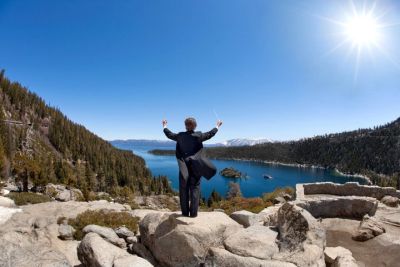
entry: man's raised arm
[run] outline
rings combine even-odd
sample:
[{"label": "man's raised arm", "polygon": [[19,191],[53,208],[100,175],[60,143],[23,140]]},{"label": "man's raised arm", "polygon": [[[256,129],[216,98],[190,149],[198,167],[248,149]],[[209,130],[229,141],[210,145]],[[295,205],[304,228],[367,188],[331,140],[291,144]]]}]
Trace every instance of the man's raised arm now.
[{"label": "man's raised arm", "polygon": [[203,133],[202,133],[200,138],[202,142],[210,139],[216,134],[219,128],[222,124],[222,121],[220,120],[218,120],[216,126],[217,127],[215,127],[211,130],[207,132]]},{"label": "man's raised arm", "polygon": [[167,128],[167,121],[165,120],[163,120],[162,123],[164,129],[163,130],[163,131],[167,138],[168,138],[174,141],[177,141],[177,135],[178,134],[174,133]]}]

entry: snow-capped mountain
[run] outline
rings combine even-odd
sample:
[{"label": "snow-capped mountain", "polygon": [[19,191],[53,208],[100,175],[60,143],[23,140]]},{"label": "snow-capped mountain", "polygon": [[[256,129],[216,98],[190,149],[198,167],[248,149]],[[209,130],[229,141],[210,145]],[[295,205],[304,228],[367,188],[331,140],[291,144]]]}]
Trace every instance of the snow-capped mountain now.
[{"label": "snow-capped mountain", "polygon": [[[167,140],[157,140],[135,139],[131,139],[127,140],[114,140],[109,142],[117,147],[126,149],[137,146],[151,146],[163,148],[162,147],[168,148],[175,147],[175,142]],[[251,146],[269,142],[273,141],[269,139],[252,139],[238,138],[236,139],[232,139],[219,143],[205,143],[204,145],[207,147],[212,147],[223,146],[227,147],[234,146]]]},{"label": "snow-capped mountain", "polygon": [[232,139],[225,141],[221,143],[217,143],[216,145],[221,146],[251,146],[259,144],[272,142],[272,140],[268,139],[252,139],[238,138],[236,139]]}]

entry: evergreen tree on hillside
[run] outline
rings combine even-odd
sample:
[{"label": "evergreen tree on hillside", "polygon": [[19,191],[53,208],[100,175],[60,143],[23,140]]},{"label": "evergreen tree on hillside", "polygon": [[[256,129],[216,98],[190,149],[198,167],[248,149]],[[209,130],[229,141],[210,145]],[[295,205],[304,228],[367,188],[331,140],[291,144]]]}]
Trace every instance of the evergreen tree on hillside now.
[{"label": "evergreen tree on hillside", "polygon": [[[26,184],[28,180],[39,186],[51,182],[63,183],[69,185],[79,187],[83,190],[92,191],[102,190],[110,193],[119,193],[119,188],[126,187],[135,192],[143,194],[150,194],[150,189],[154,188],[158,192],[172,192],[169,183],[160,177],[153,180],[150,171],[146,168],[144,160],[130,151],[126,151],[114,148],[111,144],[92,133],[83,126],[72,122],[57,109],[49,106],[37,95],[31,92],[18,83],[9,81],[1,70],[0,78],[0,167],[4,167],[4,163],[10,162],[14,175],[22,179]],[[23,147],[27,139],[27,125],[34,133],[31,142],[33,157],[24,158]],[[6,112],[8,118],[19,122],[18,124],[3,126],[4,112]]]}]

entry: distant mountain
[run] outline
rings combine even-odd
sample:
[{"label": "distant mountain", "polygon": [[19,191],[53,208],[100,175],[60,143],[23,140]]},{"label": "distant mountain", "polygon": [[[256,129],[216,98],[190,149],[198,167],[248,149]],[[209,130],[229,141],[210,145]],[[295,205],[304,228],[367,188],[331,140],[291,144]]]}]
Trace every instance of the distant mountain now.
[{"label": "distant mountain", "polygon": [[[163,148],[163,147],[168,148],[175,146],[175,142],[167,140],[157,140],[135,139],[130,139],[126,140],[113,140],[109,142],[116,147],[125,149],[129,149],[136,146],[149,146]],[[247,139],[232,139],[219,143],[204,144],[207,147],[223,147],[244,146],[251,146],[271,142],[273,142],[269,139]]]},{"label": "distant mountain", "polygon": [[141,146],[162,147],[166,147],[168,148],[176,146],[174,141],[164,140],[156,140],[136,139],[130,139],[126,140],[113,140],[109,141],[110,143],[116,147],[126,149],[130,149],[133,147]]},{"label": "distant mountain", "polygon": [[252,146],[260,144],[268,143],[273,142],[272,140],[268,139],[249,139],[239,138],[237,139],[232,139],[225,141],[224,142],[215,144],[215,146],[216,146],[235,147],[236,146]]}]

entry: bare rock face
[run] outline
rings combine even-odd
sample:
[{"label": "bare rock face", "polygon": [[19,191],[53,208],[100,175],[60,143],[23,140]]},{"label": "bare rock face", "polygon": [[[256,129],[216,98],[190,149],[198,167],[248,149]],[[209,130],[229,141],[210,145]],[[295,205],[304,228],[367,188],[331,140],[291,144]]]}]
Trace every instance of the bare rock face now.
[{"label": "bare rock face", "polygon": [[277,226],[279,234],[278,241],[280,252],[271,257],[278,260],[291,262],[299,266],[325,266],[324,255],[324,249],[326,241],[325,231],[320,223],[305,210],[292,204],[286,203],[278,210],[278,217]]},{"label": "bare rock face", "polygon": [[252,225],[246,228],[236,222],[223,213],[219,212],[200,212],[197,218],[183,217],[176,213],[166,212],[148,213],[140,223],[140,235],[141,243],[130,246],[130,250],[139,255],[146,257],[144,252],[140,252],[142,243],[151,253],[160,266],[199,266],[203,265],[208,266],[302,266],[325,266],[324,255],[325,239],[325,231],[317,220],[310,215],[306,210],[289,203],[275,207],[266,212],[263,216],[271,215],[274,219],[268,221],[273,224],[273,228],[262,225]]},{"label": "bare rock face", "polygon": [[367,214],[360,223],[358,230],[352,236],[353,240],[360,241],[366,241],[373,238],[386,232],[386,231],[382,224],[372,217],[369,217]]},{"label": "bare rock face", "polygon": [[324,252],[325,254],[325,260],[327,264],[327,266],[336,267],[358,267],[358,265],[356,261],[353,257],[351,251],[345,248],[339,246],[337,247],[326,247]]},{"label": "bare rock face", "polygon": [[160,212],[156,210],[146,209],[135,209],[128,212],[134,217],[138,217],[140,221],[141,220],[147,215],[151,213],[158,213]]},{"label": "bare rock face", "polygon": [[265,226],[259,226],[255,225],[238,231],[229,236],[224,242],[225,248],[229,251],[237,255],[247,257],[253,257],[261,259],[270,259],[274,254],[279,252],[279,249],[276,240],[278,233]]},{"label": "bare rock face", "polygon": [[0,207],[13,208],[17,207],[13,200],[9,198],[1,196],[0,197]]},{"label": "bare rock face", "polygon": [[126,240],[129,237],[135,237],[135,234],[130,230],[124,226],[121,226],[114,229],[115,233],[119,236],[118,237],[122,238]]},{"label": "bare rock face", "polygon": [[232,213],[230,216],[231,218],[237,222],[245,227],[248,227],[252,225],[257,225],[261,224],[261,220],[262,221],[259,215],[245,210],[240,210],[242,211],[237,211]]},{"label": "bare rock face", "polygon": [[81,262],[86,266],[101,267],[142,267],[149,267],[154,266],[144,259],[130,254],[126,251],[116,246],[115,246],[101,238],[98,234],[92,232],[85,235],[78,248],[78,257]]},{"label": "bare rock face", "polygon": [[205,266],[208,267],[212,267],[216,266],[221,267],[231,267],[235,266],[248,267],[255,267],[253,266],[262,267],[296,267],[296,265],[288,262],[272,260],[263,260],[253,257],[245,257],[234,254],[224,249],[220,248],[212,248],[209,250],[209,254],[206,259]]},{"label": "bare rock face", "polygon": [[109,242],[121,248],[126,248],[126,242],[115,233],[113,229],[106,227],[95,225],[87,225],[81,230],[86,234],[92,232],[97,234],[102,237]]},{"label": "bare rock face", "polygon": [[258,215],[260,219],[266,227],[267,226],[275,226],[277,225],[278,217],[278,210],[280,209],[282,205],[275,205],[264,209]]},{"label": "bare rock face", "polygon": [[65,240],[73,240],[74,238],[75,229],[71,226],[65,223],[61,224],[60,224],[58,228],[59,236],[60,239]]},{"label": "bare rock face", "polygon": [[390,207],[397,207],[399,203],[399,198],[391,196],[384,196],[381,200],[381,202]]},{"label": "bare rock face", "polygon": [[45,188],[44,193],[50,197],[52,197],[57,200],[60,201],[64,202],[69,201],[80,201],[83,199],[83,195],[81,191],[79,189],[73,188],[69,189],[64,185],[55,185],[50,183],[48,184],[47,184]]},{"label": "bare rock face", "polygon": [[143,244],[139,243],[130,243],[128,247],[128,252],[131,252],[129,253],[137,255],[145,259],[149,262],[154,265],[157,265],[155,260],[152,254]]},{"label": "bare rock face", "polygon": [[147,215],[140,223],[140,232],[142,243],[149,248],[156,259],[163,266],[197,266],[203,263],[210,247],[222,247],[224,231],[229,227],[236,227],[241,230],[242,226],[237,223],[225,214],[220,212],[200,212],[196,218],[185,217],[172,213],[152,213]]},{"label": "bare rock face", "polygon": [[71,266],[66,257],[60,252],[54,249],[49,246],[50,242],[45,233],[39,229],[33,233],[28,228],[23,233],[22,228],[20,232],[14,231],[8,232],[2,235],[0,239],[0,266],[13,266],[24,267],[41,266],[64,267],[69,267]]}]

